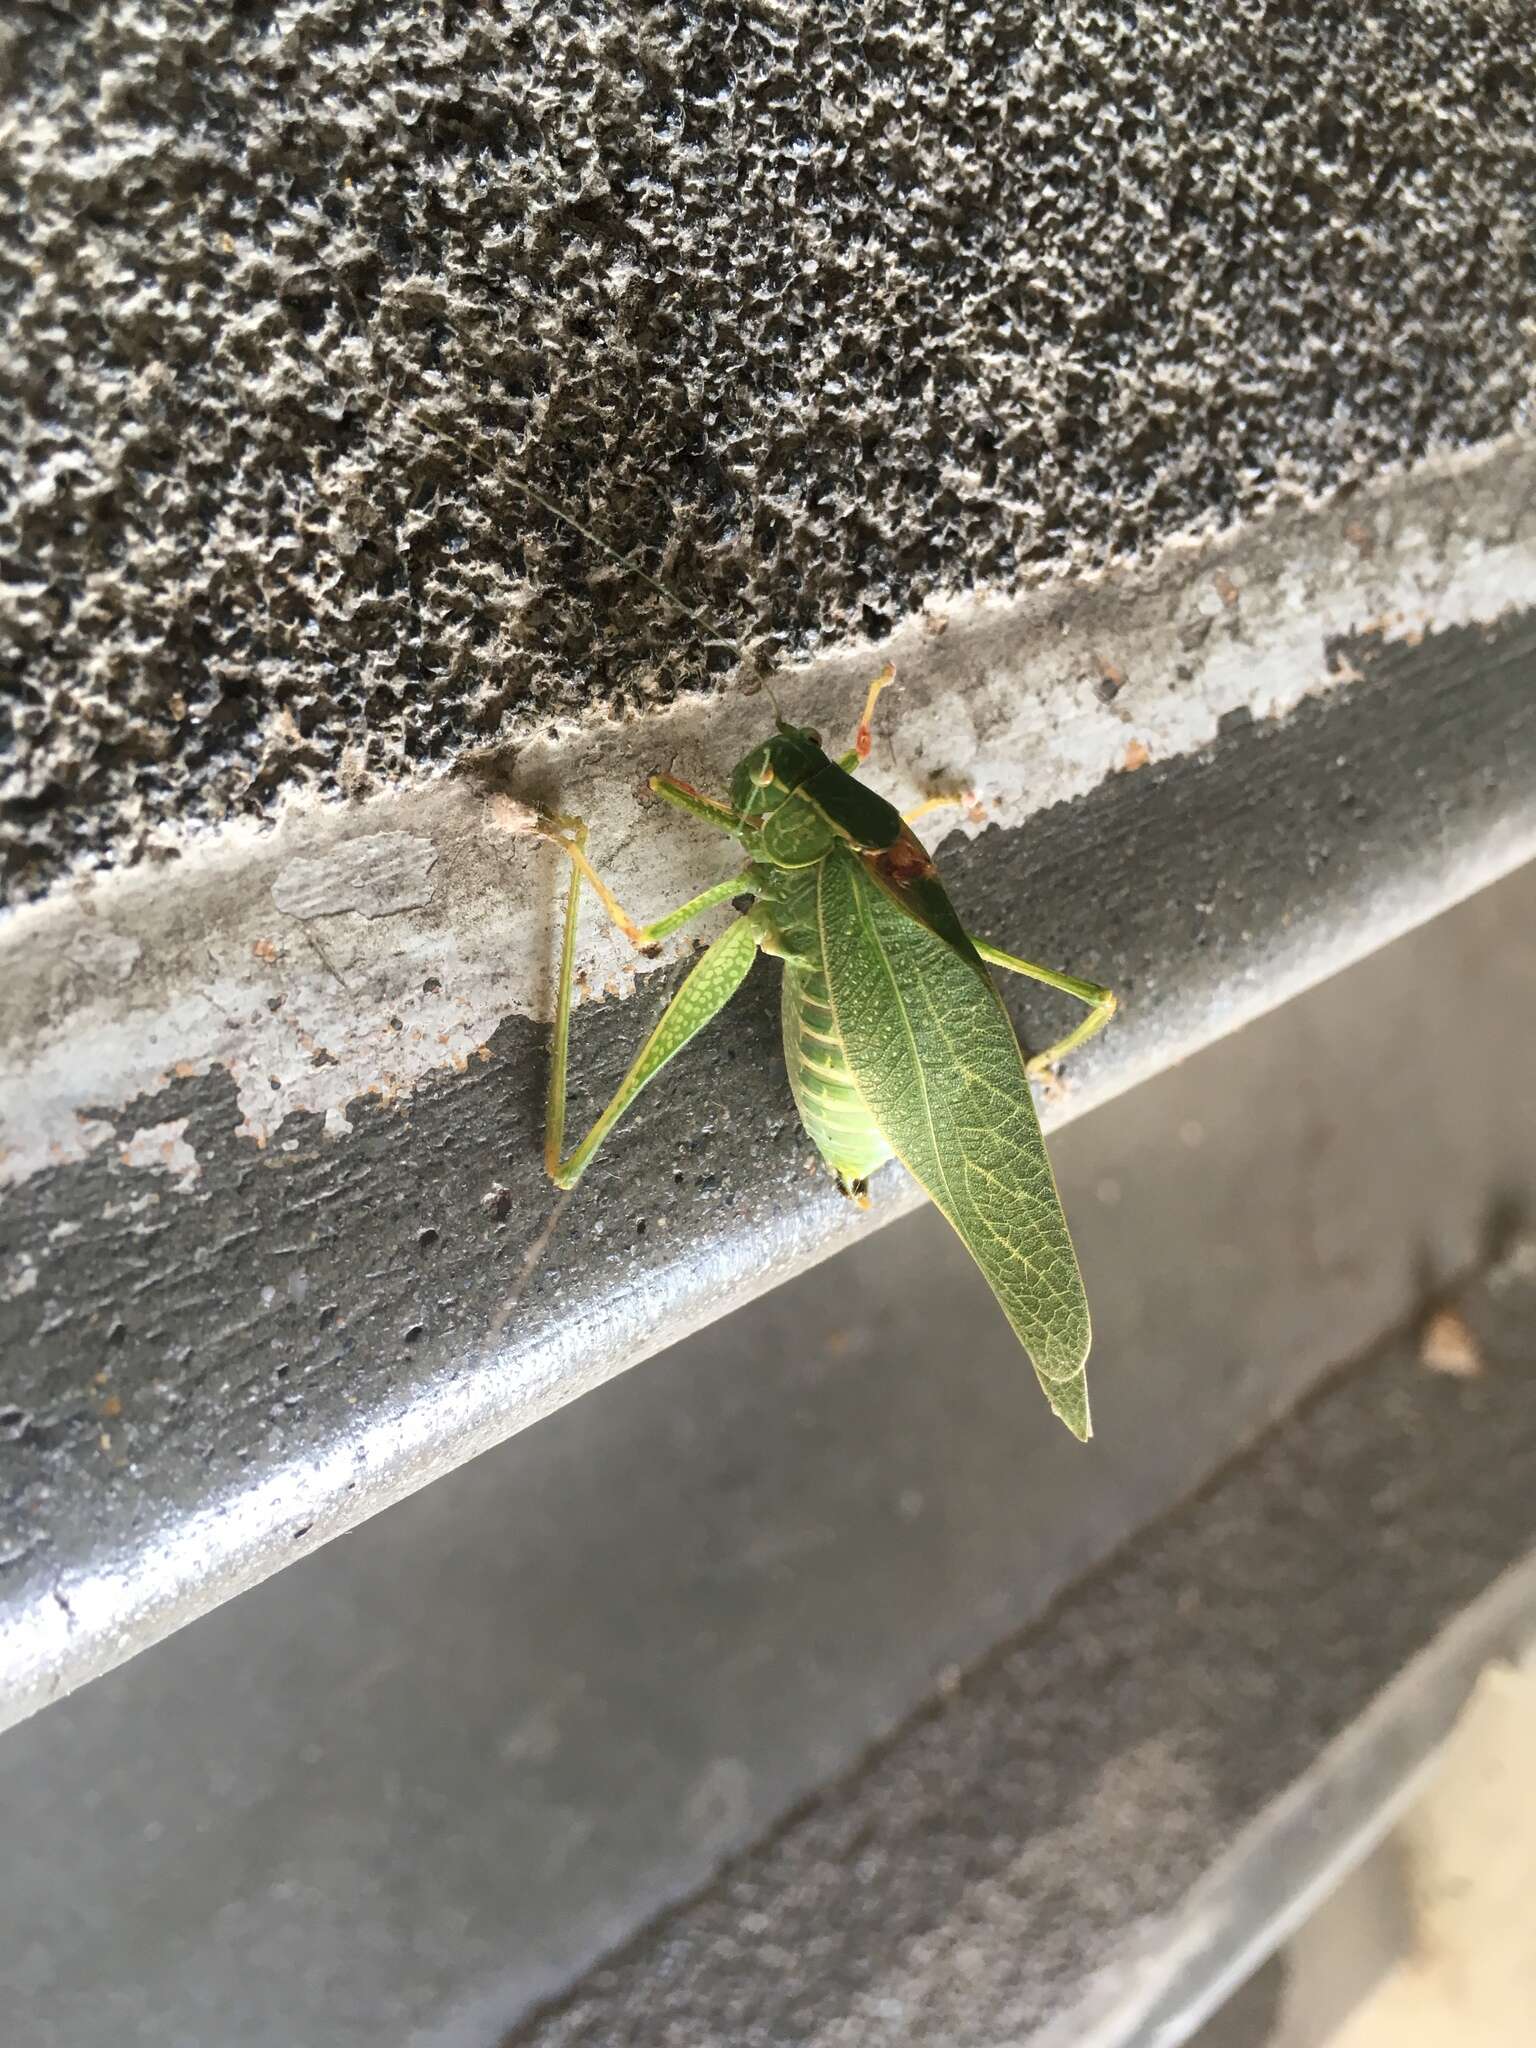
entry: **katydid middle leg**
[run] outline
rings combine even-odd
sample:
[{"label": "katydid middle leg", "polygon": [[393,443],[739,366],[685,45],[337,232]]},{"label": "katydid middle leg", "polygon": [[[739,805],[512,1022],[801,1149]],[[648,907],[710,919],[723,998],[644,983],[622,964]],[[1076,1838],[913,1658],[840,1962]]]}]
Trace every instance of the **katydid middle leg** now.
[{"label": "katydid middle leg", "polygon": [[[579,848],[562,836],[556,840],[573,859],[566,908],[546,1115],[545,1167],[561,1188],[572,1187],[615,1124],[654,1075],[729,1001],[748,971],[757,950],[757,931],[748,917],[737,918],[694,965],[586,1138],[568,1156],[562,1156],[566,1105],[570,1022],[580,888],[584,876],[592,880],[611,913],[615,902]],[[711,887],[648,926],[620,925],[644,944],[658,940],[707,909],[742,891],[752,876],[743,872]]]},{"label": "katydid middle leg", "polygon": [[1099,1032],[1115,1014],[1119,1003],[1114,993],[1101,985],[1065,975],[1004,952],[973,934],[969,934],[979,956],[989,964],[1027,977],[1069,995],[1090,1007],[1090,1014],[1068,1034],[1026,1061],[1026,1071],[1032,1078],[1042,1074]]},{"label": "katydid middle leg", "polygon": [[902,813],[904,823],[911,824],[924,817],[942,809],[961,808],[971,813],[973,820],[978,821],[985,818],[985,811],[979,807],[974,792],[963,791],[937,794],[927,797],[912,809]]}]

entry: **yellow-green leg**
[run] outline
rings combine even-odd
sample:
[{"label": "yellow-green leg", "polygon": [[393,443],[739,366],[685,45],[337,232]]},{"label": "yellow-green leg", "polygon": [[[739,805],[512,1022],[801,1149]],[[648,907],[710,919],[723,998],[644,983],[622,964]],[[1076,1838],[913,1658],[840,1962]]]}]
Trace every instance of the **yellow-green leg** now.
[{"label": "yellow-green leg", "polygon": [[722,800],[710,796],[680,778],[665,774],[656,774],[649,777],[649,786],[653,793],[675,807],[723,831],[732,832],[739,822],[738,814]]},{"label": "yellow-green leg", "polygon": [[643,948],[654,945],[694,917],[742,892],[752,879],[750,871],[735,874],[649,924],[640,926],[626,913],[588,860],[585,850],[586,829],[579,819],[541,819],[538,832],[566,853],[572,864],[566,907],[546,1115],[545,1167],[561,1188],[572,1187],[616,1123],[652,1077],[729,1001],[748,970],[757,950],[756,929],[747,916],[736,919],[695,964],[586,1138],[568,1156],[562,1156],[567,1093],[569,1034],[580,887],[584,876],[592,885],[616,925]]},{"label": "yellow-green leg", "polygon": [[893,664],[888,663],[869,685],[865,704],[857,729],[853,747],[838,759],[837,765],[849,773],[854,773],[868,757],[872,747],[872,724],[875,707],[881,694],[895,679],[895,669]]},{"label": "yellow-green leg", "polygon": [[[631,917],[593,866],[585,852],[587,829],[582,820],[560,816],[542,817],[532,829],[566,854],[573,864],[572,904],[579,893],[579,878],[585,876],[615,925],[642,950],[650,949],[696,915],[744,891],[752,878],[746,872],[731,877],[659,919],[643,925]],[[567,928],[569,934],[572,912],[568,907]]]},{"label": "yellow-green leg", "polygon": [[970,813],[973,821],[978,822],[985,818],[985,811],[980,807],[974,794],[970,792],[953,792],[933,795],[925,799],[912,809],[902,814],[904,823],[911,824],[926,816],[943,809],[960,808]]},{"label": "yellow-green leg", "polygon": [[1027,1061],[1026,1070],[1031,1078],[1044,1073],[1099,1032],[1116,1013],[1118,1002],[1113,992],[1097,984],[1061,974],[1004,952],[972,934],[972,942],[983,961],[1007,971],[1017,973],[1069,995],[1090,1006],[1090,1014],[1071,1032]]}]

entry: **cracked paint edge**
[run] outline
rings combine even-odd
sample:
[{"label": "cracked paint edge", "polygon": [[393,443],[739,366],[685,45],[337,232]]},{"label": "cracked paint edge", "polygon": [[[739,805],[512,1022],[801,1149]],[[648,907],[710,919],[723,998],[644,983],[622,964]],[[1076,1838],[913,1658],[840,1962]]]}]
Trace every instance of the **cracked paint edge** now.
[{"label": "cracked paint edge", "polygon": [[[245,1136],[265,1148],[291,1114],[321,1114],[334,1137],[348,1133],[347,1105],[366,1095],[399,1101],[431,1074],[468,1067],[509,1014],[548,1017],[564,879],[553,851],[497,829],[497,810],[472,775],[439,776],[348,805],[292,799],[274,828],[246,823],[188,836],[169,863],[76,879],[0,924],[0,1186],[115,1143],[122,1164],[171,1174],[178,1190],[198,1186],[197,1161],[153,1101],[174,1079],[224,1067],[235,1081]],[[846,650],[774,679],[788,717],[850,735],[867,677],[887,658],[899,673],[878,718],[870,779],[903,805],[942,788],[969,792],[970,813],[937,814],[931,839],[1018,824],[1045,807],[1084,796],[1111,775],[1201,750],[1234,713],[1268,721],[1359,678],[1334,645],[1345,637],[1408,641],[1536,603],[1536,442],[1513,436],[1473,451],[1436,457],[1325,502],[1287,502],[1233,533],[1172,543],[1149,561],[1004,597],[978,590],[912,617],[881,646]],[[772,715],[762,696],[690,698],[627,724],[601,716],[479,762],[508,792],[587,817],[593,854],[622,901],[649,917],[717,878],[730,863],[726,844],[649,799],[644,778],[662,768],[717,790]],[[648,968],[587,900],[578,945],[583,1000],[622,996]],[[662,952],[675,959],[696,942],[683,936]]]}]

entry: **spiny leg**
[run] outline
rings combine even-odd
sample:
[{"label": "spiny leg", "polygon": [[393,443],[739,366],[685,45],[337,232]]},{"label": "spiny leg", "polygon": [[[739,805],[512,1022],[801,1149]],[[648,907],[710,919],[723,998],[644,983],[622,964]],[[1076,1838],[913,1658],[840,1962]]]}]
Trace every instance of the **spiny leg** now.
[{"label": "spiny leg", "polygon": [[983,819],[985,815],[972,792],[958,792],[932,795],[912,809],[902,814],[904,823],[910,824],[932,813],[945,808],[958,807],[972,812],[977,820]]},{"label": "spiny leg", "polygon": [[872,748],[872,720],[877,702],[883,690],[895,680],[895,666],[888,662],[870,684],[852,749],[839,758],[837,765],[849,773],[855,772],[858,766],[867,759]]},{"label": "spiny leg", "polygon": [[747,973],[756,954],[756,933],[748,917],[740,917],[703,953],[668,1006],[607,1105],[583,1141],[566,1158],[561,1156],[564,1132],[569,1019],[569,983],[562,971],[561,999],[556,1022],[556,1045],[551,1071],[545,1153],[546,1168],[557,1185],[567,1189],[576,1182],[611,1130],[649,1081],[729,1002]]},{"label": "spiny leg", "polygon": [[[853,747],[837,763],[846,772],[852,773],[867,759],[872,749],[872,721],[877,702],[883,691],[895,681],[895,665],[889,662],[870,684]],[[975,800],[970,792],[959,792],[931,796],[903,815],[903,821],[909,824],[942,808],[971,806]]]},{"label": "spiny leg", "polygon": [[1090,1014],[1074,1029],[1058,1041],[1026,1060],[1026,1072],[1032,1078],[1040,1076],[1099,1032],[1115,1014],[1119,1003],[1114,993],[1101,985],[1067,976],[1001,951],[974,935],[969,935],[981,959],[1006,971],[1017,973],[1067,994],[1090,1006]]},{"label": "spiny leg", "polygon": [[[853,749],[840,758],[838,765],[851,774],[867,758],[872,748],[872,719],[879,696],[895,679],[895,665],[889,663],[871,683]],[[903,822],[910,824],[941,809],[950,807],[973,808],[977,802],[972,792],[934,794],[903,814]]]}]

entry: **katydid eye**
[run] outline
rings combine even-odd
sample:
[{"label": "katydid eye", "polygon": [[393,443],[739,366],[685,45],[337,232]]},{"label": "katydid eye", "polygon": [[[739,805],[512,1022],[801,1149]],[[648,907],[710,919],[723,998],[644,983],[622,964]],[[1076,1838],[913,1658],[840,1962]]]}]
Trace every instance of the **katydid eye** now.
[{"label": "katydid eye", "polygon": [[818,747],[822,744],[820,733],[815,731],[807,731],[805,735],[806,739],[813,745]]},{"label": "katydid eye", "polygon": [[764,761],[753,771],[752,780],[757,787],[768,787],[774,782],[774,769],[772,763],[768,761]]}]

